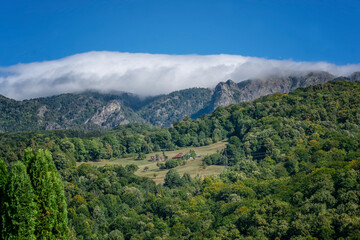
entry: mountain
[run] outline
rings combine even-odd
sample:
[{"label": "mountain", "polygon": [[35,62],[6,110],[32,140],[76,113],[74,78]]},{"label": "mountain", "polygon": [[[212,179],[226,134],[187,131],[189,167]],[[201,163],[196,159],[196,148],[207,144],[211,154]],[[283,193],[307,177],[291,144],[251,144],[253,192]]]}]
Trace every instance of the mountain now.
[{"label": "mountain", "polygon": [[111,95],[107,95],[96,93],[86,92],[81,94],[64,94],[56,96],[21,101],[17,101],[3,97],[0,98],[0,131],[7,131],[39,130],[58,129],[85,129],[108,128],[127,123],[134,122],[145,122],[142,118],[137,115],[132,108],[125,106],[124,103],[135,96],[130,98],[128,94]]},{"label": "mountain", "polygon": [[20,101],[13,100],[0,95],[0,132],[15,131],[60,129],[107,129],[129,123],[150,123],[154,125],[165,126],[169,126],[175,121],[181,120],[184,116],[189,115],[200,110],[211,100],[212,90],[203,88],[194,88],[174,92],[166,95],[144,98],[128,93],[118,93],[106,94],[95,92],[91,92],[64,94],[56,96]]},{"label": "mountain", "polygon": [[127,123],[148,123],[161,126],[170,126],[174,121],[178,121],[187,116],[195,119],[203,114],[208,114],[220,106],[225,106],[253,100],[263,96],[278,92],[287,93],[299,87],[304,87],[323,83],[334,80],[360,81],[360,72],[353,73],[350,77],[336,77],[326,72],[312,72],[285,76],[271,76],[261,79],[248,80],[237,83],[231,80],[219,83],[214,90],[203,88],[194,88],[177,91],[165,95],[143,98],[133,94],[121,92],[115,93],[102,93],[90,91],[79,93],[63,94],[56,96],[19,101],[0,96],[0,132],[13,131],[58,129],[107,129]]},{"label": "mountain", "polygon": [[190,88],[192,89],[187,89],[173,92],[167,95],[165,95],[148,104],[141,108],[139,112],[140,116],[148,122],[154,125],[165,126],[169,126],[175,121],[181,120],[186,116],[191,116],[194,112],[198,112],[202,109],[210,102],[213,92],[212,90],[203,88]]},{"label": "mountain", "polygon": [[260,97],[278,92],[283,93],[287,93],[299,87],[306,87],[312,85],[321,84],[335,79],[336,77],[326,72],[312,72],[305,75],[275,76],[271,76],[264,79],[258,79],[243,81],[236,84],[236,83],[231,80],[224,82],[219,83],[216,87],[212,98],[211,105],[211,110],[215,109],[219,106],[227,106],[231,104],[236,104],[242,102],[251,101]]}]

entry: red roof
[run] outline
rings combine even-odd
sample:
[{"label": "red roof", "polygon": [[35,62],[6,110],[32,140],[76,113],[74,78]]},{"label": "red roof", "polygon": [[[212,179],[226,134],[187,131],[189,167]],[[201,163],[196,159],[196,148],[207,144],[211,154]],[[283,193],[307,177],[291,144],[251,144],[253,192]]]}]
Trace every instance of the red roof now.
[{"label": "red roof", "polygon": [[177,154],[177,155],[172,158],[174,159],[181,158],[183,155],[183,153],[181,153]]}]

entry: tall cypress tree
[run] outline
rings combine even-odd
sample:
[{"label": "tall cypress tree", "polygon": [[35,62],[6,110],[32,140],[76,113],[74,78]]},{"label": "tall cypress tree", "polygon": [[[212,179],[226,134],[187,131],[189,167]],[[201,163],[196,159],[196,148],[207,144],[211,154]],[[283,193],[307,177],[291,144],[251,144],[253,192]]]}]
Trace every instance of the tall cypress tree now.
[{"label": "tall cypress tree", "polygon": [[35,228],[37,211],[36,210],[36,204],[34,201],[34,196],[31,182],[26,170],[26,168],[22,162],[18,162],[13,165],[10,174],[9,182],[7,186],[7,198],[8,196],[7,206],[5,206],[6,213],[5,215],[6,219],[6,223],[3,230],[3,239],[20,239],[18,240],[27,239],[36,239],[34,234]]},{"label": "tall cypress tree", "polygon": [[52,216],[54,219],[54,223],[52,231],[52,235],[60,239],[67,239],[69,232],[68,227],[67,210],[67,206],[65,196],[64,186],[61,180],[61,178],[56,168],[51,155],[49,151],[43,151],[44,155],[49,166],[49,173],[51,181],[51,186],[53,190],[52,192],[55,196],[55,210],[56,215]]},{"label": "tall cypress tree", "polygon": [[23,161],[27,166],[28,171],[34,191],[35,200],[38,204],[37,222],[35,230],[35,234],[38,239],[67,239],[68,234],[67,219],[67,207],[65,199],[63,183],[61,182],[60,177],[52,160],[50,152],[40,149],[34,155],[31,149],[27,149],[24,154]]},{"label": "tall cypress tree", "polygon": [[5,162],[1,159],[0,160],[0,238],[3,239],[4,239],[5,236],[4,236],[6,228],[5,223],[7,222],[5,216],[8,203],[8,200],[6,192],[6,188],[8,181],[8,173]]},{"label": "tall cypress tree", "polygon": [[64,192],[64,188],[49,151],[39,150],[34,154],[31,148],[27,148],[22,161],[16,162],[12,167],[9,175],[4,161],[0,159],[0,221],[1,239],[67,239],[69,232],[67,224],[67,207]]}]

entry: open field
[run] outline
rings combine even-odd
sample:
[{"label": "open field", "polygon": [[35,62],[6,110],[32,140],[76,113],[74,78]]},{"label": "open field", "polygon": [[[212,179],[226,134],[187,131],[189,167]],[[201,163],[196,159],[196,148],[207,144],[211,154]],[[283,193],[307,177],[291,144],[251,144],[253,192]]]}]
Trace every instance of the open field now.
[{"label": "open field", "polygon": [[[165,151],[165,155],[170,159],[180,153],[187,153],[192,149],[198,154],[202,156],[200,158],[192,159],[187,160],[187,163],[183,166],[178,166],[175,168],[181,176],[185,173],[189,173],[191,177],[200,176],[207,176],[219,174],[226,168],[223,166],[208,166],[204,169],[202,165],[202,161],[205,156],[213,153],[224,148],[227,142],[226,141],[222,141],[207,146],[197,147],[193,147],[183,148],[178,150],[172,151]],[[85,162],[94,166],[102,166],[114,164],[118,164],[124,166],[130,164],[135,164],[140,168],[135,174],[148,177],[152,179],[157,183],[163,183],[165,176],[169,169],[160,169],[156,166],[157,162],[150,161],[151,157],[157,154],[162,155],[162,152],[155,152],[146,155],[146,159],[142,160],[136,160],[132,157],[117,159],[105,160],[98,162]],[[144,171],[144,167],[148,167],[148,171]],[[83,164],[83,162],[77,163],[77,165]]]}]

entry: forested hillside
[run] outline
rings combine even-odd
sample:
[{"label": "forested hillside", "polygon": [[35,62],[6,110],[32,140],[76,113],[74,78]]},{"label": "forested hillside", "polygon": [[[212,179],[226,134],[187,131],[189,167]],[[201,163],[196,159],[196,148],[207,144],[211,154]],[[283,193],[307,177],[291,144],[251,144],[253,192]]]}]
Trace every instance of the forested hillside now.
[{"label": "forested hillside", "polygon": [[[55,164],[64,182],[68,213],[69,238],[78,239],[359,239],[360,233],[360,82],[337,81],[295,90],[288,94],[277,93],[250,102],[218,108],[210,115],[205,115],[193,121],[188,117],[168,128],[163,128],[140,124],[129,124],[105,131],[76,131],[64,130],[12,133],[1,134],[1,155],[8,169],[25,154],[24,149],[28,146],[47,149],[52,153]],[[227,138],[229,142],[225,150],[204,158],[204,167],[214,164],[228,166],[220,176],[191,178],[187,173],[181,176],[173,169],[167,173],[164,185],[157,185],[150,179],[136,176],[137,165],[129,165],[125,167],[112,165],[96,168],[84,163],[76,168],[75,161],[97,161],[101,159],[118,158],[161,150],[169,150],[182,147],[207,145]]]},{"label": "forested hillside", "polygon": [[194,88],[174,92],[169,94],[146,98],[127,93],[108,94],[93,92],[88,92],[72,94],[66,94],[50,97],[19,101],[0,96],[0,132],[36,130],[71,129],[110,129],[117,126],[129,123],[148,123],[161,126],[170,126],[173,122],[181,120],[184,116],[193,114],[201,109],[210,101],[212,92],[210,89],[198,88]]},{"label": "forested hillside", "polygon": [[92,129],[109,128],[128,123],[135,122],[146,122],[135,113],[133,109],[124,104],[128,104],[136,109],[141,101],[139,98],[128,94],[101,94],[93,92],[86,92],[81,94],[64,94],[51,97],[34,99],[21,101],[17,101],[3,97],[0,98],[0,132],[16,131],[37,130],[64,129]]}]

